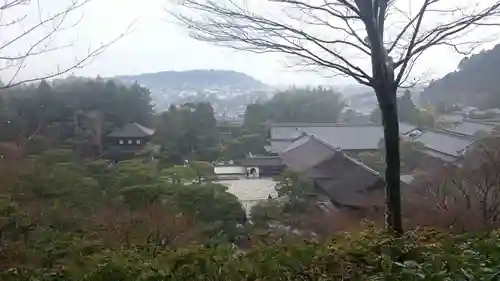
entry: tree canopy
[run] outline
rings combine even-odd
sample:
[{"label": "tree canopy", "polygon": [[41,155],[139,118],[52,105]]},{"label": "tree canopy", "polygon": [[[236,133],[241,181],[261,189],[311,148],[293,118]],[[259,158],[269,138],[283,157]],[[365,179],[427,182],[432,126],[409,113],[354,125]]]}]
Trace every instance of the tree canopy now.
[{"label": "tree canopy", "polygon": [[132,120],[147,126],[151,124],[153,111],[151,103],[149,90],[136,84],[129,86],[101,79],[69,79],[49,83],[43,80],[38,86],[30,85],[8,89],[2,92],[1,115],[2,124],[0,128],[2,140],[16,143],[19,146],[25,147],[27,152],[35,152],[41,149],[53,148],[63,145],[74,147],[78,153],[89,156],[98,154],[102,152],[101,140],[104,135]]},{"label": "tree canopy", "polygon": [[267,122],[298,123],[331,122],[337,122],[342,111],[347,105],[341,94],[331,89],[317,87],[319,88],[293,88],[283,92],[279,92],[268,101],[262,104],[253,104],[248,106],[245,115],[244,126],[248,128],[255,128],[261,126]]},{"label": "tree canopy", "polygon": [[181,106],[172,105],[168,111],[164,112],[158,117],[157,124],[157,130],[155,142],[161,144],[166,155],[170,162],[180,164],[187,160],[215,161],[219,156],[220,144],[218,131],[216,127],[217,123],[215,119],[213,109],[211,105],[207,103],[189,103]]}]

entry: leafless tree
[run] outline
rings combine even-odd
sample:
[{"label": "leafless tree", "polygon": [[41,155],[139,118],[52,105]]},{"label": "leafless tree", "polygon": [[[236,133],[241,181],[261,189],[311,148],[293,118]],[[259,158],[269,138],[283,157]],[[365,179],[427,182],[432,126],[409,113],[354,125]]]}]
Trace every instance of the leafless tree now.
[{"label": "leafless tree", "polygon": [[44,9],[48,4],[53,5],[55,1],[48,3],[41,0],[0,0],[0,31],[2,35],[0,42],[0,72],[4,83],[0,86],[0,90],[22,84],[51,78],[65,74],[73,70],[84,66],[127,33],[128,29],[123,33],[97,47],[89,49],[84,55],[75,58],[68,64],[63,67],[57,66],[41,75],[27,78],[22,76],[21,72],[28,67],[36,68],[34,64],[28,66],[29,61],[42,58],[46,54],[58,51],[72,46],[74,44],[57,42],[56,35],[76,26],[81,23],[82,17],[76,13],[93,0],[71,0],[63,7],[55,11],[47,11],[50,9]]},{"label": "leafless tree", "polygon": [[443,0],[262,0],[173,0],[177,4],[168,12],[188,29],[192,38],[258,53],[271,52],[284,53],[298,59],[300,65],[328,71],[355,79],[358,83],[372,87],[376,94],[383,119],[386,153],[386,190],[387,204],[386,221],[388,229],[396,234],[402,234],[400,188],[399,135],[396,96],[398,87],[411,84],[410,74],[419,57],[431,47],[445,46],[465,55],[483,42],[486,38],[464,36],[465,32],[494,25],[500,13],[500,0],[447,1]]},{"label": "leafless tree", "polygon": [[409,192],[405,206],[410,209],[408,215],[409,219],[420,226],[447,227],[460,231],[490,231],[497,228],[500,224],[500,138],[486,138],[476,144],[474,149],[468,152],[460,166],[449,165],[436,169],[419,184]]}]

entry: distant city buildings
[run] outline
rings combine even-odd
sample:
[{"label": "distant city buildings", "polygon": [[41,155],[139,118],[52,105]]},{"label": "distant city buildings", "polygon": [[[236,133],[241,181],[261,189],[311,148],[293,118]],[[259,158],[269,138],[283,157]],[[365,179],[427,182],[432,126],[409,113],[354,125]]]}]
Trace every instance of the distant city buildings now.
[{"label": "distant city buildings", "polygon": [[226,87],[215,87],[200,90],[192,89],[185,89],[181,90],[173,89],[151,89],[153,102],[157,111],[162,111],[167,110],[171,104],[182,104],[190,102],[210,102],[213,108],[217,119],[230,120],[238,120],[243,118],[247,105],[259,101],[266,101],[275,93],[271,90],[244,90],[236,88]]}]

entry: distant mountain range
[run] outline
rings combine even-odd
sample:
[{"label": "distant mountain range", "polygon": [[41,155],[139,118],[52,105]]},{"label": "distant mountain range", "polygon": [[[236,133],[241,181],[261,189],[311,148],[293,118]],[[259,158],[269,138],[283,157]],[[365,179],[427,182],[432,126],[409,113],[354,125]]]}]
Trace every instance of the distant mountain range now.
[{"label": "distant mountain range", "polygon": [[465,58],[459,63],[457,71],[449,73],[441,79],[431,82],[428,88],[423,91],[421,98],[426,101],[435,104],[440,103],[453,104],[460,103],[472,106],[485,107],[498,107],[500,103],[500,44],[491,49]]},{"label": "distant mountain range", "polygon": [[135,75],[117,76],[113,78],[126,83],[132,83],[137,82],[153,90],[165,89],[172,90],[197,90],[223,88],[230,88],[244,90],[266,89],[268,86],[254,78],[246,74],[234,71],[218,70],[192,70],[190,71],[166,71],[154,73],[147,73]]}]

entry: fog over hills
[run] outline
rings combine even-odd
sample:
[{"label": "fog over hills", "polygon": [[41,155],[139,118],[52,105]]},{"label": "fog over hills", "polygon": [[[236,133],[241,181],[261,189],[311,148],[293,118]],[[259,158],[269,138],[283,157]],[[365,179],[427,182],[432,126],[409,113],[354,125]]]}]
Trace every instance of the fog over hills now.
[{"label": "fog over hills", "polygon": [[254,102],[258,99],[266,99],[275,91],[271,87],[246,74],[240,72],[224,70],[192,70],[188,71],[167,71],[114,77],[115,80],[128,84],[136,82],[150,89],[152,98],[155,105],[156,110],[161,111],[165,110],[172,104],[183,104],[189,102],[207,102],[211,103],[216,113],[217,117],[221,118],[230,119],[238,118],[243,115],[247,105]]},{"label": "fog over hills", "polygon": [[493,49],[481,52],[469,57],[464,57],[458,66],[457,70],[448,74],[441,79],[431,82],[428,88],[422,94],[422,98],[426,101],[434,104],[443,103],[450,104],[459,103],[486,108],[496,107],[500,106],[499,90],[500,86],[500,81],[498,78],[500,71],[500,45],[496,45]]},{"label": "fog over hills", "polygon": [[268,87],[265,84],[250,76],[240,72],[224,70],[191,70],[189,71],[165,71],[154,73],[147,73],[135,75],[117,76],[116,79],[126,83],[132,83],[136,81],[141,84],[151,89],[165,89],[188,90],[195,90],[219,88],[230,88],[243,90],[246,89],[264,89]]}]

